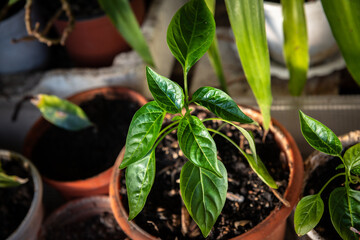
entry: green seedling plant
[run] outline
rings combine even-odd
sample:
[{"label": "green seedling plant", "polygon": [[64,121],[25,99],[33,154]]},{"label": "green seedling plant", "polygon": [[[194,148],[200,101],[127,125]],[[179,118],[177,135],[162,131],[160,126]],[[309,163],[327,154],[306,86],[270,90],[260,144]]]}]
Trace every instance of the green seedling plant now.
[{"label": "green seedling plant", "polygon": [[[191,101],[189,97],[187,79],[188,74],[193,65],[204,55],[214,40],[215,32],[215,22],[212,14],[203,0],[189,0],[173,17],[167,31],[167,43],[172,53],[182,66],[184,78],[184,89],[171,80],[158,74],[152,68],[146,67],[146,75],[149,88],[154,100],[146,104],[136,112],[130,125],[126,141],[124,157],[119,167],[126,170],[125,175],[127,192],[129,203],[129,220],[134,219],[142,210],[155,179],[156,167],[155,149],[166,135],[176,130],[180,149],[188,160],[182,168],[180,175],[180,190],[182,199],[190,215],[198,225],[204,237],[208,236],[225,203],[228,185],[227,172],[222,162],[217,159],[217,147],[210,133],[216,134],[225,138],[237,148],[244,156],[252,168],[269,187],[276,189],[277,185],[256,153],[253,135],[235,123],[257,124],[242,112],[236,103],[224,92],[218,89],[210,87],[201,87],[193,95]],[[217,129],[209,129],[204,126],[203,121],[219,120],[236,127],[248,140],[252,154],[247,154],[234,142]],[[197,104],[206,108],[219,117],[201,120],[195,116],[191,115],[190,103]],[[172,119],[170,124],[162,129],[162,124],[167,113],[175,115]]]},{"label": "green seedling plant", "polygon": [[5,188],[16,187],[27,182],[29,180],[27,179],[21,178],[17,176],[13,175],[8,175],[3,169],[1,165],[1,160],[0,162],[0,188]]},{"label": "green seedling plant", "polygon": [[332,177],[328,181],[317,194],[303,197],[298,204],[296,209],[294,218],[295,230],[298,235],[304,235],[312,229],[319,223],[324,211],[324,205],[321,194],[328,184],[336,178],[341,177],[345,178],[343,186],[334,189],[331,193],[329,199],[329,212],[332,223],[338,234],[345,240],[359,240],[359,233],[357,229],[360,229],[360,191],[354,190],[351,186],[360,182],[360,143],[356,144],[345,151],[344,155],[341,154],[343,150],[342,144],[336,135],[327,127],[318,121],[308,116],[300,111],[300,122],[302,134],[308,143],[315,149],[326,154],[337,157],[341,160],[341,164],[336,168],[345,170]]}]

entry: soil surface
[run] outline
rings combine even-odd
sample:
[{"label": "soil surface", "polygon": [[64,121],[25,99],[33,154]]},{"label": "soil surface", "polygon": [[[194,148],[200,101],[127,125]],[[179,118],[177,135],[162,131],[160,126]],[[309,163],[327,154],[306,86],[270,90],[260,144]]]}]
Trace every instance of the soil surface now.
[{"label": "soil surface", "polygon": [[90,119],[96,126],[96,128],[92,127],[78,131],[68,131],[52,125],[50,127],[39,140],[34,149],[31,158],[39,170],[41,174],[51,179],[63,181],[69,181],[83,179],[96,175],[112,166],[125,143],[129,125],[135,112],[141,107],[137,104],[127,99],[121,100],[108,100],[102,95],[98,95],[91,100],[80,105]]},{"label": "soil surface", "polygon": [[[304,190],[304,196],[318,193],[324,185],[330,178],[339,173],[344,172],[344,169],[340,169],[336,170],[336,167],[342,163],[340,159],[336,157],[329,156],[328,162],[324,165],[315,169],[309,178]],[[325,189],[321,195],[321,197],[324,203],[324,212],[319,224],[314,228],[324,239],[331,240],[337,240],[341,238],[336,231],[332,224],[329,213],[329,207],[328,203],[330,194],[335,188],[343,186],[344,181],[344,177],[338,177],[329,184]],[[360,190],[360,184],[351,187],[355,190]]]},{"label": "soil surface", "polygon": [[101,213],[103,214],[96,215],[84,220],[71,223],[64,226],[62,225],[57,225],[47,230],[45,240],[109,240],[122,240],[129,239],[123,232],[117,223],[113,215],[108,212]]},{"label": "soil surface", "polygon": [[[224,208],[208,238],[209,239],[227,239],[243,233],[251,229],[268,216],[270,212],[281,205],[270,189],[259,179],[239,152],[229,143],[221,137],[215,136],[219,159],[223,162],[228,172],[228,181],[229,185],[227,199]],[[182,202],[179,192],[179,179],[181,168],[186,161],[178,145],[176,134],[172,133],[165,138],[159,145],[156,151],[156,172],[155,182],[142,212],[135,218],[135,222],[147,232],[162,239],[203,239],[200,231],[193,220],[189,219],[189,224],[183,225],[187,227],[183,234],[181,228],[182,215],[181,210]],[[288,181],[289,171],[286,162],[271,133],[266,136],[265,145],[262,141],[263,132],[255,126],[246,125],[245,127],[253,131],[258,152],[265,165],[280,187],[279,192],[284,193]],[[244,147],[246,151],[250,151],[247,142],[234,127],[227,125],[221,131]],[[125,179],[122,175],[120,192],[125,207],[128,207],[125,185]],[[220,126],[221,122],[206,122],[207,127],[216,129]],[[195,115],[202,119],[212,116],[207,113],[195,111]]]},{"label": "soil surface", "polygon": [[14,175],[18,176],[22,178],[27,178],[28,182],[17,187],[7,188],[0,188],[0,239],[7,239],[16,229],[21,223],[25,217],[27,213],[30,208],[33,198],[34,192],[34,184],[31,175],[28,170],[24,169],[21,164],[17,161],[10,161],[5,160],[0,157],[1,164],[4,171],[9,175]]}]

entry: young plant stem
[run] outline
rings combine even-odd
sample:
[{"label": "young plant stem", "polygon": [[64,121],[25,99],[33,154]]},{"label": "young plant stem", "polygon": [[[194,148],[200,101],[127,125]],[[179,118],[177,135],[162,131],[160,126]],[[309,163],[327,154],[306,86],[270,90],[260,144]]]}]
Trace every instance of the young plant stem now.
[{"label": "young plant stem", "polygon": [[347,174],[344,173],[340,173],[334,176],[329,180],[328,181],[322,188],[319,192],[318,194],[319,194],[320,196],[323,191],[331,181],[340,176],[345,175]]},{"label": "young plant stem", "polygon": [[[172,128],[166,132],[159,138],[158,139],[154,145],[153,149],[157,149],[156,148],[160,142],[164,139],[166,135],[170,134],[170,133],[178,128],[178,126],[177,126],[173,128]],[[161,135],[160,133],[159,136]]]},{"label": "young plant stem", "polygon": [[189,106],[189,102],[188,87],[187,79],[188,73],[185,69],[183,72],[184,79],[184,83],[185,97],[185,104],[186,114],[189,114],[190,113]]}]

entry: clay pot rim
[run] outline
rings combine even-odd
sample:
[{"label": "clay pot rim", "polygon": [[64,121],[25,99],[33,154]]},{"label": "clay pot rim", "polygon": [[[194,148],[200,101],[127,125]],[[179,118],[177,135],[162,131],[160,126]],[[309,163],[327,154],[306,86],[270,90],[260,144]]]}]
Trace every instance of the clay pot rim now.
[{"label": "clay pot rim", "polygon": [[43,185],[40,174],[36,168],[32,163],[32,162],[25,157],[15,152],[7,150],[0,149],[0,155],[5,158],[11,159],[14,155],[15,158],[19,159],[23,162],[24,166],[25,167],[29,166],[30,173],[31,173],[34,185],[34,193],[30,207],[26,215],[22,221],[12,234],[6,239],[8,240],[17,239],[19,234],[20,236],[24,230],[24,229],[28,229],[32,222],[32,216],[34,216],[42,207],[43,189]]},{"label": "clay pot rim", "polygon": [[[274,133],[276,141],[281,150],[285,153],[288,162],[290,174],[289,175],[288,185],[285,191],[284,197],[288,200],[291,206],[286,208],[283,204],[280,208],[275,208],[265,219],[249,231],[238,236],[232,239],[247,239],[252,240],[254,239],[254,235],[261,234],[260,232],[272,232],[279,224],[281,222],[285,221],[290,214],[298,200],[302,188],[303,174],[303,164],[302,157],[294,139],[286,129],[276,120],[272,118],[272,124],[270,127],[270,131]],[[119,183],[120,171],[118,167],[122,161],[125,151],[125,146],[120,153],[115,163],[110,182],[110,187],[109,191],[112,209],[117,220],[126,234],[130,237],[141,237],[138,239],[157,239],[142,229],[132,221],[127,222],[128,214],[122,205],[118,205],[121,201],[117,189],[119,189]],[[244,113],[260,123],[262,123],[262,118],[261,113],[253,108],[239,105],[239,106]],[[119,212],[115,210],[119,207]]]}]

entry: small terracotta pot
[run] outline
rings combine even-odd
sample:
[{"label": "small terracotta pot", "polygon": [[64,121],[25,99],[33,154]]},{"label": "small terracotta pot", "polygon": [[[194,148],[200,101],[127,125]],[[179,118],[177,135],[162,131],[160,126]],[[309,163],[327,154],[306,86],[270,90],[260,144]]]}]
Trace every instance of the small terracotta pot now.
[{"label": "small terracotta pot", "polygon": [[[274,134],[275,140],[288,161],[290,172],[288,186],[285,192],[284,197],[290,202],[290,207],[283,206],[272,211],[269,216],[251,230],[232,239],[240,240],[279,240],[284,239],[286,228],[286,219],[290,214],[295,205],[298,201],[302,186],[303,174],[303,164],[301,155],[294,140],[290,134],[280,123],[273,119],[272,120],[272,125],[269,130]],[[123,159],[125,151],[123,148],[117,159],[114,166],[110,184],[110,195],[111,205],[114,215],[121,227],[128,236],[133,239],[157,239],[154,237],[147,233],[138,226],[132,221],[128,222],[128,214],[121,202],[121,198],[118,191],[120,188],[119,180],[122,172],[119,170],[119,166]],[[241,109],[245,114],[261,124],[262,122],[262,116],[258,111],[248,108],[240,106]]]},{"label": "small terracotta pot", "polygon": [[[76,66],[87,67],[93,67],[110,66],[115,56],[119,53],[130,49],[129,46],[108,17],[106,15],[89,19],[76,19],[74,29],[69,35],[65,43],[66,50]],[[142,24],[145,14],[145,5],[144,0],[132,0],[130,4],[139,23]],[[68,24],[65,20],[59,20],[54,23],[56,30],[61,34]]]},{"label": "small terracotta pot", "polygon": [[[303,188],[304,186],[304,189],[311,175],[316,169],[318,167],[324,167],[328,160],[332,158],[332,157],[324,153],[322,153],[318,151],[314,151],[305,161],[304,163],[305,167],[305,172]],[[339,137],[340,140],[342,144],[343,148],[347,148],[360,142],[360,130],[356,130],[348,133]],[[312,240],[325,240],[324,238],[320,236],[318,232],[314,229],[313,229],[305,235]]]},{"label": "small terracotta pot", "polygon": [[11,161],[14,159],[22,162],[23,166],[30,171],[33,179],[34,185],[34,194],[33,199],[28,212],[23,220],[16,230],[6,239],[9,240],[21,240],[25,239],[30,240],[37,240],[37,234],[40,229],[43,217],[43,206],[42,202],[43,194],[43,186],[40,175],[35,166],[27,159],[21,155],[14,152],[9,151],[5,150],[0,150],[0,154],[1,158]]},{"label": "small terracotta pot", "polygon": [[43,224],[39,233],[39,240],[45,239],[47,233],[51,228],[60,226],[64,226],[72,224],[78,222],[105,212],[111,213],[110,201],[108,196],[93,196],[91,197],[74,200],[67,203],[56,210],[47,218]]},{"label": "small terracotta pot", "polygon": [[[62,193],[66,198],[81,197],[102,194],[107,194],[109,189],[109,184],[112,168],[110,168],[90,178],[82,180],[70,181],[59,181],[50,179],[46,177],[43,177],[44,181]],[[68,100],[76,104],[91,100],[97,95],[100,94],[104,95],[108,99],[118,99],[124,98],[129,99],[141,106],[147,103],[147,100],[140,94],[132,90],[122,87],[103,87],[82,92],[68,98]],[[31,159],[33,150],[38,141],[51,125],[51,124],[41,117],[32,127],[25,138],[23,151],[25,156]]]}]

